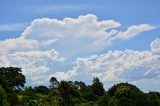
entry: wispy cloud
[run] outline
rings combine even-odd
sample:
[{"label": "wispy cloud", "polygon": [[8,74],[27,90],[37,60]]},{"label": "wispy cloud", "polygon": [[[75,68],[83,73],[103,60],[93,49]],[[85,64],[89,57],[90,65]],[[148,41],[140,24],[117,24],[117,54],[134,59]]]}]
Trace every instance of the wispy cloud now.
[{"label": "wispy cloud", "polygon": [[24,30],[28,24],[29,23],[17,23],[13,24],[0,24],[0,32],[7,31],[15,31]]},{"label": "wispy cloud", "polygon": [[90,8],[94,9],[92,8],[97,9],[102,7],[96,6],[97,5],[90,7],[92,6],[86,5],[48,5],[46,6],[37,6],[31,7],[33,6],[27,7],[23,7],[24,12],[25,11],[29,11],[35,13],[43,13],[54,12],[52,13],[59,12],[74,11],[76,11],[86,9],[92,9]]}]

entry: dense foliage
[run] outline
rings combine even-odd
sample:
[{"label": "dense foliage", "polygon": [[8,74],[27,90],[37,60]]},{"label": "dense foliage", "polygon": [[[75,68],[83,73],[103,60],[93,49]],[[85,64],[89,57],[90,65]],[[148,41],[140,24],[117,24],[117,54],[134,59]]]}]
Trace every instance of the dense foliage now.
[{"label": "dense foliage", "polygon": [[0,69],[0,77],[1,75],[4,79],[5,77],[5,79],[8,83],[10,87],[11,87],[15,90],[20,89],[22,87],[24,87],[25,81],[25,77],[22,73],[22,72],[21,68],[15,67],[6,67],[8,68],[3,67],[1,68]]},{"label": "dense foliage", "polygon": [[127,83],[120,83],[113,86],[107,91],[104,90],[103,83],[98,79],[100,78],[93,78],[92,84],[87,86],[84,82],[80,81],[61,81],[59,82],[55,77],[51,77],[50,80],[50,87],[49,87],[42,85],[37,86],[33,87],[32,86],[26,87],[24,86],[25,82],[25,77],[21,72],[21,68],[11,67],[3,67],[1,68],[0,69],[0,106],[160,106],[160,93],[158,92],[151,92],[145,93],[143,92],[138,88],[134,85]]}]

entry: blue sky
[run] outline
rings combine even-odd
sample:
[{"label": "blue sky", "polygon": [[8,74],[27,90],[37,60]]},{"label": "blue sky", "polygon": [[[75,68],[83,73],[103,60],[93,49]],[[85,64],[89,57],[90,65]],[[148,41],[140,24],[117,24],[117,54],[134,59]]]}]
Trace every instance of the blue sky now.
[{"label": "blue sky", "polygon": [[91,83],[92,78],[95,76],[99,77],[103,82],[106,89],[116,83],[121,82],[129,82],[135,84],[143,90],[145,91],[154,90],[160,90],[160,69],[159,65],[160,61],[160,19],[159,10],[160,0],[133,0],[135,1],[127,0],[84,0],[86,1],[78,0],[47,0],[43,1],[35,0],[28,0],[24,1],[16,0],[12,1],[4,0],[0,2],[0,53],[0,66],[15,66],[22,67],[24,73],[27,77],[27,85],[44,84],[48,84],[48,80],[51,76],[55,76],[60,80],[82,80],[87,83]]}]

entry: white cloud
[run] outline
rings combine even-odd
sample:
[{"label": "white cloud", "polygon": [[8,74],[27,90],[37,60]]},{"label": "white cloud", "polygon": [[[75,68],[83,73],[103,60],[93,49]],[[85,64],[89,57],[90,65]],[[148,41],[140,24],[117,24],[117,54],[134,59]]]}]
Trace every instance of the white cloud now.
[{"label": "white cloud", "polygon": [[31,77],[31,81],[34,83],[30,83],[34,85],[36,81],[36,87],[38,83],[40,86],[42,84],[46,84],[44,83],[48,82],[47,77],[48,76],[43,75],[39,76]]},{"label": "white cloud", "polygon": [[[41,42],[44,42],[49,39],[56,39],[60,42],[57,42],[57,45],[65,45],[64,50],[69,50],[69,53],[71,49],[74,51],[83,51],[89,49],[91,50],[93,46],[96,42],[104,39],[108,39],[115,34],[116,30],[112,30],[112,29],[119,27],[121,24],[118,22],[113,21],[115,20],[110,20],[98,21],[98,19],[95,15],[89,14],[84,16],[79,16],[77,19],[73,18],[65,18],[62,20],[52,19],[46,18],[38,19],[34,20],[31,24],[22,34],[23,37],[27,39],[37,39]],[[78,50],[77,47],[73,47],[73,43],[74,44],[77,46],[81,45],[85,47],[83,50]],[[108,31],[106,30],[110,30],[112,31]],[[100,46],[96,45],[98,46],[97,48]]]},{"label": "white cloud", "polygon": [[0,54],[4,54],[9,52],[9,51],[13,50],[17,49],[15,50],[20,49],[18,50],[22,49],[25,50],[23,49],[27,50],[37,48],[38,44],[39,43],[35,40],[30,39],[32,40],[27,40],[21,37],[20,38],[12,39],[7,39],[3,41],[0,41],[0,48],[1,46],[0,50]]},{"label": "white cloud", "polygon": [[[41,50],[42,44],[41,45],[37,39],[25,39],[22,37],[18,37],[20,38],[11,39],[7,39],[3,41],[0,41],[0,66],[14,66],[21,67],[23,71],[23,74],[26,75],[27,79],[27,81],[31,80],[40,75],[46,74],[49,70],[50,69],[48,65],[49,62],[63,62],[64,60],[57,51],[53,49]],[[52,44],[56,41],[51,40],[45,43],[50,44]],[[37,83],[41,83],[39,82],[34,80],[36,84]],[[46,80],[45,81],[46,83]]]},{"label": "white cloud", "polygon": [[152,51],[140,51],[127,50],[123,51],[110,51],[105,54],[102,54],[98,56],[95,55],[87,57],[88,58],[77,58],[75,65],[73,68],[75,70],[79,76],[84,76],[88,78],[92,79],[92,77],[98,76],[103,82],[110,81],[115,81],[113,82],[120,81],[139,81],[143,79],[158,79],[160,74],[160,65],[159,67],[160,59],[160,55],[155,55],[157,54],[152,53]]},{"label": "white cloud", "polygon": [[42,42],[42,45],[47,45],[45,46],[51,45],[58,41],[58,39],[50,39],[52,40],[48,40],[44,42]]},{"label": "white cloud", "polygon": [[10,62],[9,57],[8,59],[8,55],[18,51],[22,51],[24,52],[29,50],[33,50],[37,48],[38,46],[38,42],[35,40],[27,40],[21,37],[13,39],[5,39],[7,40],[0,41],[0,48],[1,46],[0,51],[0,60],[1,60],[0,62],[0,66],[7,66],[11,65]]},{"label": "white cloud", "polygon": [[[76,55],[79,53],[82,53],[90,51],[95,51],[98,49],[100,50],[107,46],[111,45],[114,41],[118,39],[122,39],[127,40],[139,35],[142,32],[148,31],[154,29],[155,27],[151,25],[147,24],[143,24],[131,26],[125,31],[119,31],[116,29],[122,25],[120,23],[113,20],[105,20],[99,21],[97,16],[96,16],[92,14],[87,14],[89,15],[80,16],[77,18],[65,18],[62,20],[53,19],[45,18],[39,19],[35,19],[31,24],[22,34],[22,36],[26,39],[38,39],[39,42],[49,42],[50,39],[57,41],[57,40],[59,41],[54,44],[57,46],[58,52],[60,48],[63,48],[62,52],[65,52],[65,55]],[[72,54],[71,53],[70,51],[72,51]]]},{"label": "white cloud", "polygon": [[[38,76],[31,78],[32,81],[36,81],[46,80],[46,77],[48,76]],[[45,82],[46,81],[44,81],[44,82]]]},{"label": "white cloud", "polygon": [[7,55],[11,57],[10,58],[14,59],[23,58],[21,59],[25,58],[32,59],[36,58],[34,59],[41,58],[46,58],[50,59],[54,61],[64,61],[64,58],[61,58],[59,53],[53,49],[45,51],[35,51],[37,50],[33,51],[21,52],[16,52],[12,54]]},{"label": "white cloud", "polygon": [[67,80],[71,79],[71,78],[76,76],[77,74],[78,73],[74,70],[70,70],[67,72],[56,72],[47,78],[56,77],[59,81],[62,80]]},{"label": "white cloud", "polygon": [[14,24],[0,24],[0,32],[5,31],[14,31],[21,30],[25,29],[25,28],[27,25],[27,23],[18,23]]},{"label": "white cloud", "polygon": [[[37,76],[41,76],[41,74],[45,75],[50,73],[54,73],[53,75],[61,79],[67,80],[77,75],[79,69],[86,70],[90,75],[90,71],[93,76],[98,75],[103,77],[102,72],[107,76],[113,75],[113,79],[117,77],[117,74],[123,78],[120,74],[125,70],[129,69],[134,65],[130,63],[129,57],[125,57],[125,55],[130,56],[130,52],[134,54],[133,58],[140,55],[144,53],[152,57],[152,53],[151,55],[150,52],[144,52],[142,53],[137,51],[135,55],[133,51],[121,51],[109,52],[106,54],[98,56],[95,55],[88,58],[79,58],[76,62],[77,66],[67,72],[55,72],[54,66],[49,65],[55,62],[64,62],[64,58],[72,58],[80,54],[82,55],[86,53],[90,53],[93,51],[103,50],[107,46],[113,43],[113,41],[120,38],[121,39],[127,40],[139,35],[141,32],[148,31],[155,27],[148,24],[142,24],[134,26],[130,26],[125,32],[117,30],[121,25],[120,23],[113,20],[99,20],[98,17],[92,14],[80,16],[77,18],[65,18],[62,20],[45,18],[32,20],[32,22],[24,31],[18,38],[12,39],[0,40],[0,66],[15,66],[22,67],[24,73],[28,79],[32,79],[35,81]],[[121,65],[115,57],[116,55],[120,62],[125,62],[121,56],[122,55],[127,59],[128,63]],[[107,55],[112,57],[116,62],[108,63],[103,60],[111,61]],[[110,71],[104,72],[104,67],[105,69],[110,68],[104,65],[111,65]],[[6,28],[6,26],[0,26],[0,30],[2,29],[11,30]],[[115,71],[116,69],[120,70],[119,72]],[[14,29],[14,25],[10,27]],[[149,71],[145,73],[147,74],[151,72]],[[52,68],[54,71],[50,72]],[[98,69],[100,71],[97,73]],[[119,69],[116,67],[120,67]],[[106,78],[110,79],[109,77]]]},{"label": "white cloud", "polygon": [[124,40],[130,39],[134,37],[139,35],[141,33],[147,31],[151,31],[149,30],[155,29],[155,26],[154,26],[147,24],[139,24],[141,25],[137,25],[129,27],[126,31],[122,32],[124,31],[120,31],[114,39],[119,39],[117,38],[121,39],[125,39]]},{"label": "white cloud", "polygon": [[150,46],[151,46],[151,50],[155,53],[159,53],[160,55],[160,39],[158,38],[152,42]]}]

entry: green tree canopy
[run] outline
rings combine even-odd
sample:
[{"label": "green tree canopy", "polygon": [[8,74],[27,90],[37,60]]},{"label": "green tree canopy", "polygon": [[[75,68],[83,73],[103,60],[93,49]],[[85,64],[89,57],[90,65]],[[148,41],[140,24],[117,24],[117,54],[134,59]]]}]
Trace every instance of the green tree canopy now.
[{"label": "green tree canopy", "polygon": [[74,85],[78,87],[76,88],[78,88],[80,93],[88,92],[87,91],[87,87],[85,83],[81,81],[76,81],[75,80]]},{"label": "green tree canopy", "polygon": [[4,88],[6,92],[9,92],[13,89],[10,88],[8,83],[5,79],[5,78],[0,75],[0,85]]},{"label": "green tree canopy", "polygon": [[24,87],[25,81],[25,77],[22,73],[22,72],[21,68],[15,67],[1,67],[0,70],[0,76],[3,76],[1,77],[5,78],[11,88],[12,87],[15,91],[15,89],[20,89],[18,88]]},{"label": "green tree canopy", "polygon": [[3,106],[8,106],[7,97],[7,95],[4,88],[0,85],[0,105]]},{"label": "green tree canopy", "polygon": [[93,79],[93,84],[91,85],[92,91],[92,93],[96,95],[101,96],[103,95],[105,91],[103,87],[103,85],[97,77]]},{"label": "green tree canopy", "polygon": [[46,86],[43,86],[42,85],[34,87],[34,91],[37,93],[48,94],[49,90]]},{"label": "green tree canopy", "polygon": [[160,93],[158,92],[150,92],[146,94],[148,102],[149,102],[149,106],[160,106]]},{"label": "green tree canopy", "polygon": [[140,89],[135,86],[131,84],[125,83],[121,83],[116,85],[115,85],[108,90],[107,95],[111,96],[110,97],[110,101],[108,101],[108,105],[111,106],[145,106],[147,105],[146,100],[146,98],[143,92],[139,90]]},{"label": "green tree canopy", "polygon": [[59,84],[58,89],[61,99],[59,103],[63,106],[66,106],[66,104],[69,106],[74,106],[75,102],[74,101],[75,99],[79,99],[80,97],[78,90],[78,88],[72,83],[65,81],[61,81]]}]

